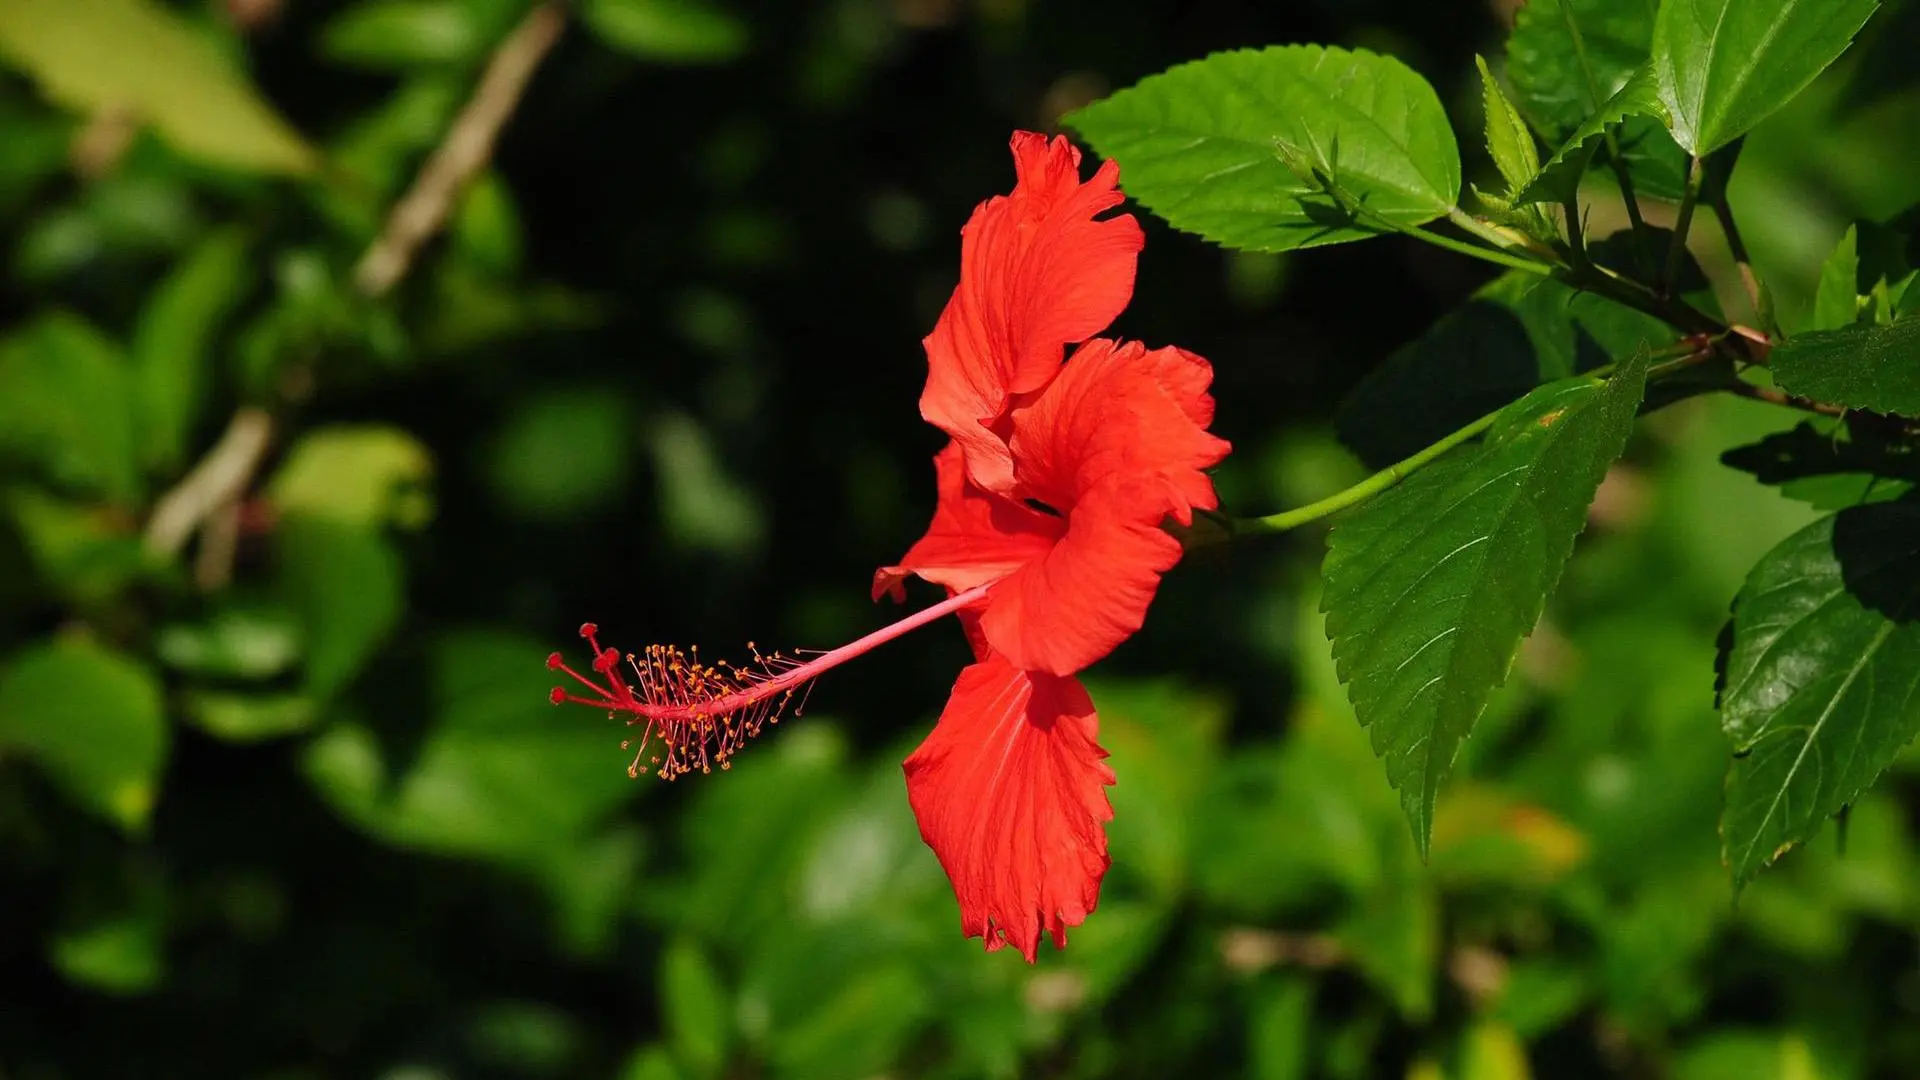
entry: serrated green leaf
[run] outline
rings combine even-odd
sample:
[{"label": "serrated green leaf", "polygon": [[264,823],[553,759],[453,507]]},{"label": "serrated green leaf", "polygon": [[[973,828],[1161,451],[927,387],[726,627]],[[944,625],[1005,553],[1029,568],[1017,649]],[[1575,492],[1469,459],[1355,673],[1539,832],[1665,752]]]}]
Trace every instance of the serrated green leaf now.
[{"label": "serrated green leaf", "polygon": [[247,239],[238,231],[221,231],[212,235],[185,258],[155,290],[143,308],[133,334],[130,351],[138,408],[135,419],[142,461],[150,470],[171,471],[180,466],[202,405],[212,344],[223,320],[232,312],[256,279],[256,269],[249,261]]},{"label": "serrated green leaf", "polygon": [[1476,64],[1481,77],[1483,105],[1486,116],[1486,141],[1490,155],[1502,177],[1507,181],[1509,193],[1523,189],[1538,174],[1540,162],[1532,135],[1517,110],[1496,81],[1484,58],[1476,56]]},{"label": "serrated green leaf", "polygon": [[1580,377],[1545,386],[1504,410],[1481,443],[1451,453],[1360,507],[1332,529],[1325,565],[1323,607],[1339,675],[1401,801],[1423,855],[1427,851],[1437,790],[1494,688],[1504,682],[1520,642],[1535,624],[1585,522],[1586,509],[1609,465],[1623,449],[1645,389],[1646,353],[1628,359],[1610,382]]},{"label": "serrated green leaf", "polygon": [[1513,84],[1521,107],[1552,143],[1563,142],[1648,62],[1657,0],[1532,0],[1516,10],[1513,29],[1507,41],[1507,73]]},{"label": "serrated green leaf", "polygon": [[52,481],[128,504],[136,500],[141,487],[135,449],[133,386],[126,359],[117,345],[86,322],[64,313],[45,316],[0,342],[0,453],[37,464]]},{"label": "serrated green leaf", "polygon": [[643,59],[666,63],[699,64],[725,63],[743,55],[750,41],[746,25],[733,14],[706,0],[584,0],[579,14],[586,26],[608,46]]},{"label": "serrated green leaf", "polygon": [[1852,325],[1858,317],[1858,279],[1860,267],[1858,253],[1858,227],[1851,224],[1823,265],[1817,287],[1812,326],[1813,330],[1827,330]]},{"label": "serrated green leaf", "polygon": [[1370,466],[1378,469],[1412,454],[1468,422],[1547,383],[1599,367],[1643,349],[1657,349],[1675,340],[1677,333],[1663,321],[1535,274],[1512,270],[1488,284],[1418,338],[1396,351],[1351,392],[1335,420],[1340,440]]},{"label": "serrated green leaf", "polygon": [[1878,0],[1661,0],[1652,38],[1652,64],[1671,130],[1678,144],[1700,158],[1725,146],[1792,99],[1843,52],[1878,6]]},{"label": "serrated green leaf", "polygon": [[299,620],[306,649],[305,687],[316,698],[328,697],[350,683],[400,620],[403,600],[403,570],[398,556],[385,538],[375,532],[319,516],[301,514],[282,518],[277,529],[280,586],[286,602]]},{"label": "serrated green leaf", "polygon": [[1577,192],[1580,181],[1594,155],[1601,148],[1607,130],[1631,117],[1665,117],[1651,73],[1643,69],[1636,73],[1598,109],[1579,125],[1560,148],[1542,167],[1538,176],[1513,198],[1516,205],[1545,201],[1565,201]]},{"label": "serrated green leaf", "polygon": [[1777,384],[1788,392],[1818,401],[1887,414],[1920,417],[1920,318],[1910,317],[1885,325],[1862,323],[1831,330],[1809,332],[1793,336],[1771,350],[1770,367]]},{"label": "serrated green leaf", "polygon": [[40,644],[16,656],[0,673],[0,747],[19,749],[38,762],[77,803],[131,832],[142,830],[152,807],[169,740],[159,683],[146,665],[88,642]]},{"label": "serrated green leaf", "polygon": [[1272,252],[1361,239],[1382,233],[1380,224],[1353,220],[1312,178],[1299,175],[1282,157],[1294,153],[1329,176],[1373,215],[1410,227],[1444,215],[1453,207],[1461,184],[1457,143],[1438,99],[1428,82],[1399,61],[1363,50],[1303,45],[1225,52],[1172,68],[1072,114],[1066,121],[1105,155],[1120,161],[1125,191],[1174,225],[1232,248]]},{"label": "serrated green leaf", "polygon": [[114,109],[132,109],[180,153],[226,167],[266,172],[305,173],[316,165],[317,155],[213,44],[171,9],[153,0],[12,0],[0,6],[0,57],[32,75],[50,99],[88,115]]},{"label": "serrated green leaf", "polygon": [[1816,522],[1787,539],[1755,564],[1735,605],[1721,701],[1722,726],[1737,755],[1729,773],[1722,829],[1724,856],[1739,886],[1793,845],[1806,842],[1827,818],[1851,803],[1920,731],[1920,503],[1904,500],[1855,507]]},{"label": "serrated green leaf", "polygon": [[[1520,108],[1552,145],[1560,145],[1648,62],[1657,0],[1535,0],[1519,8],[1507,46],[1507,72],[1515,87]],[[1596,146],[1596,160],[1616,148],[1639,197],[1680,198],[1688,159],[1657,118],[1629,116],[1619,124],[1612,147]]]}]

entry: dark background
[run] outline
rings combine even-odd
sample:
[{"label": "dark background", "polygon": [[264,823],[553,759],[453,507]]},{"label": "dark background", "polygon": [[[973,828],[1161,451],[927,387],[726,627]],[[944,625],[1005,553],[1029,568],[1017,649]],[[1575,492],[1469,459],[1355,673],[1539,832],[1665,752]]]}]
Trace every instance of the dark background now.
[{"label": "dark background", "polygon": [[[206,164],[146,131],[96,160],[79,149],[106,121],[51,103],[31,62],[0,80],[0,226],[12,254],[0,306],[18,354],[53,347],[34,330],[61,311],[132,343],[173,273],[226,229],[242,237],[227,303],[201,318],[204,364],[186,455],[118,493],[59,463],[99,437],[87,423],[48,435],[8,408],[0,668],[82,640],[113,651],[162,690],[168,743],[151,814],[103,812],[33,749],[91,690],[17,692],[0,724],[0,1077],[917,1076],[1897,1077],[1920,1071],[1920,872],[1913,756],[1855,809],[1844,859],[1828,836],[1731,903],[1714,828],[1727,752],[1712,713],[1712,641],[1747,564],[1811,514],[1715,463],[1720,451],[1795,420],[1740,402],[1692,402],[1654,416],[1609,485],[1563,589],[1463,758],[1425,866],[1331,673],[1314,606],[1318,531],[1196,554],[1168,579],[1145,630],[1095,669],[1091,683],[1116,771],[1113,865],[1099,913],[1034,968],[960,938],[953,898],[909,817],[897,763],[935,717],[966,654],[956,627],[937,623],[825,678],[804,717],[768,730],[727,776],[627,781],[614,725],[585,709],[551,710],[542,658],[591,618],[613,643],[831,648],[883,623],[866,584],[926,527],[938,435],[917,416],[925,335],[958,275],[958,228],[978,201],[1012,187],[1008,136],[1170,65],[1221,49],[1313,41],[1390,52],[1432,80],[1453,116],[1470,177],[1486,175],[1473,54],[1498,59],[1510,11],[1485,3],[1053,3],[884,0],[706,5],[630,0],[669,27],[719,20],[720,47],[571,24],[508,123],[482,187],[389,297],[354,296],[351,267],[525,6],[508,0],[414,4],[439,20],[340,30],[392,3],[236,2],[170,8],[219,43],[330,165],[293,179]],[[1263,514],[1327,494],[1362,474],[1330,434],[1335,407],[1362,376],[1491,276],[1490,267],[1401,238],[1275,257],[1226,253],[1138,212],[1148,232],[1135,297],[1114,332],[1207,355],[1232,456],[1217,478],[1229,511]],[[1755,250],[1791,319],[1847,220],[1892,214],[1920,191],[1920,108],[1910,90],[1856,103],[1851,60],[1753,136],[1734,184]],[[246,502],[230,581],[196,586],[190,562],[128,556],[152,503],[248,404],[273,414],[277,437]],[[35,524],[23,490],[54,498],[86,524],[59,536]],[[345,430],[393,435],[365,458],[316,437]],[[74,68],[125,61],[124,44],[93,37]],[[314,446],[322,478],[287,495],[300,446]],[[89,708],[111,759],[122,710]],[[1725,284],[1724,246],[1703,226],[1702,261]],[[456,24],[470,44],[417,45]],[[342,510],[372,489],[379,514]]]}]

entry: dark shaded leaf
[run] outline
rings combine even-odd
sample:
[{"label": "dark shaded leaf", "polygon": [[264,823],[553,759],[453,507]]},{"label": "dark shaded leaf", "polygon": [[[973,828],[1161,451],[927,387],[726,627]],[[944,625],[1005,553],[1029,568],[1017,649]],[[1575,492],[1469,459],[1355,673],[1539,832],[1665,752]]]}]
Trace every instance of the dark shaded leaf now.
[{"label": "dark shaded leaf", "polygon": [[1905,500],[1854,507],[1817,522],[1785,540],[1754,567],[1736,603],[1720,703],[1723,728],[1735,751],[1722,826],[1725,859],[1738,885],[1814,834],[1825,819],[1853,802],[1920,730],[1920,503]]}]

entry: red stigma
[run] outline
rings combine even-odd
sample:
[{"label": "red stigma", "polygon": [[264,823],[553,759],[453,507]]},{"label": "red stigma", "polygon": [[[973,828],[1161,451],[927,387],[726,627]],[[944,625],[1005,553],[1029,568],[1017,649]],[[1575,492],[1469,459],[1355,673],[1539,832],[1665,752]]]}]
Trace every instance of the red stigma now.
[{"label": "red stigma", "polygon": [[560,670],[564,665],[564,661],[561,653],[557,651],[550,653],[546,663],[547,670]]},{"label": "red stigma", "polygon": [[[549,697],[551,703],[555,705],[565,704],[568,699],[568,694],[564,687],[555,686],[551,691]],[[550,663],[549,668],[556,666]],[[559,654],[555,654],[556,659]]]}]

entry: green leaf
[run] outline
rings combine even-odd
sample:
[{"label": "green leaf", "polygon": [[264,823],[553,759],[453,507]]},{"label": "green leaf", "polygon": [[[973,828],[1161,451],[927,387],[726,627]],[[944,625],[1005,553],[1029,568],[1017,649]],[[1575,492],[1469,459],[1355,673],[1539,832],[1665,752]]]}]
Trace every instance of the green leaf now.
[{"label": "green leaf", "polygon": [[[420,850],[475,857],[546,872],[564,847],[583,842],[588,829],[638,790],[626,771],[628,756],[620,745],[629,732],[617,722],[587,710],[558,711],[547,702],[552,677],[541,662],[549,649],[536,641],[487,632],[464,632],[442,636],[430,646],[424,691],[431,726],[420,743],[403,755],[390,753],[368,725],[352,721],[335,722],[309,746],[303,766],[310,781],[342,816],[387,842]],[[740,818],[727,818],[725,828],[737,828]],[[741,857],[767,858],[756,850]]]},{"label": "green leaf", "polygon": [[743,55],[750,41],[746,25],[732,14],[706,0],[584,0],[579,13],[586,26],[608,46],[643,59],[667,63],[696,64],[724,63]]},{"label": "green leaf", "polygon": [[21,485],[0,493],[0,507],[10,516],[27,555],[31,558],[40,586],[75,605],[89,607],[107,602],[154,567],[138,533],[122,514],[105,507],[60,499],[34,487]]},{"label": "green leaf", "polygon": [[155,638],[155,651],[162,662],[171,668],[213,679],[264,680],[290,670],[300,657],[300,629],[287,610],[271,605],[239,604],[223,607],[200,622],[171,624],[160,629]]},{"label": "green leaf", "polygon": [[118,346],[86,322],[64,313],[43,317],[0,343],[0,455],[11,455],[37,464],[54,482],[130,504],[138,498],[140,486],[135,450],[133,387],[126,361]]},{"label": "green leaf", "polygon": [[1648,63],[1656,0],[1532,0],[1516,10],[1513,29],[1507,41],[1507,71],[1524,110],[1551,142],[1562,142]]},{"label": "green leaf", "polygon": [[1902,496],[1920,483],[1920,451],[1904,440],[1876,441],[1862,440],[1846,425],[1802,422],[1790,431],[1772,434],[1755,443],[1725,451],[1720,460],[1729,467],[1750,473],[1761,483],[1780,486],[1782,495],[1807,502],[1822,510],[1836,510],[1866,502],[1887,501]]},{"label": "green leaf", "polygon": [[1447,455],[1365,504],[1332,529],[1324,569],[1326,626],[1338,672],[1406,811],[1423,856],[1430,842],[1433,805],[1441,782],[1495,687],[1504,682],[1522,637],[1531,632],[1585,522],[1585,511],[1608,467],[1623,449],[1645,388],[1646,353],[1628,359],[1610,382],[1578,377],[1541,388],[1502,412],[1483,442]]},{"label": "green leaf", "polygon": [[1466,303],[1441,318],[1424,335],[1396,351],[1352,391],[1336,418],[1337,435],[1370,467],[1381,468],[1410,455],[1470,421],[1516,399],[1544,383],[1579,374],[1644,349],[1657,349],[1675,340],[1677,333],[1659,319],[1534,274],[1511,270],[1479,290]]},{"label": "green leaf", "polygon": [[[631,474],[635,428],[632,408],[618,390],[598,385],[550,390],[522,400],[493,436],[487,477],[495,497],[514,514],[533,519],[564,520],[581,517],[622,498]],[[660,438],[693,422],[677,417],[658,425],[644,425]],[[678,476],[662,476],[664,486],[672,487]],[[700,494],[713,494],[713,489],[702,487]]]},{"label": "green leaf", "polygon": [[1920,504],[1904,500],[1852,508],[1816,522],[1782,542],[1755,565],[1735,605],[1720,702],[1723,729],[1735,749],[1721,827],[1725,858],[1739,886],[1793,845],[1807,841],[1827,818],[1853,802],[1920,730]]},{"label": "green leaf", "polygon": [[154,989],[161,981],[164,969],[162,913],[156,904],[150,904],[62,932],[49,942],[49,959],[69,981],[111,994],[138,995]]},{"label": "green leaf", "polygon": [[1858,281],[1860,266],[1858,251],[1858,227],[1851,224],[1823,265],[1816,292],[1812,330],[1829,330],[1851,325],[1859,318]]},{"label": "green leaf", "polygon": [[1564,201],[1573,197],[1590,162],[1603,143],[1606,131],[1632,117],[1664,117],[1664,107],[1659,100],[1656,86],[1649,72],[1643,68],[1576,128],[1559,150],[1543,165],[1538,176],[1513,198],[1516,205],[1545,201]]},{"label": "green leaf", "polygon": [[1509,193],[1523,189],[1538,174],[1540,162],[1533,137],[1515,108],[1495,79],[1484,58],[1476,55],[1476,63],[1482,80],[1483,104],[1486,117],[1486,139],[1489,152],[1500,174],[1507,182]]},{"label": "green leaf", "polygon": [[153,803],[169,740],[159,683],[146,666],[102,647],[80,641],[37,645],[16,656],[0,675],[0,751],[19,750],[36,760],[77,803],[133,833],[143,829]]},{"label": "green leaf", "polygon": [[173,471],[181,464],[202,405],[212,345],[223,321],[230,315],[254,283],[256,270],[249,260],[246,236],[236,231],[220,231],[205,240],[160,283],[144,306],[134,330],[130,351],[138,410],[135,418],[142,461],[150,470]]},{"label": "green leaf", "polygon": [[277,530],[281,591],[299,620],[306,649],[305,686],[316,699],[328,697],[349,684],[401,618],[403,598],[403,572],[399,557],[380,534],[313,514],[284,517]]},{"label": "green leaf", "polygon": [[12,0],[0,6],[0,58],[31,74],[48,97],[83,114],[130,108],[181,154],[230,168],[277,173],[304,173],[314,168],[318,157],[211,40],[168,7],[152,0]]},{"label": "green leaf", "polygon": [[677,1059],[692,1076],[712,1076],[725,1064],[732,1025],[729,994],[710,960],[693,940],[683,937],[671,943],[662,958],[659,983],[662,1009],[668,1038]]},{"label": "green leaf", "polygon": [[[1552,144],[1561,144],[1648,63],[1657,0],[1535,0],[1519,8],[1507,48],[1507,72],[1516,89],[1521,109]],[[1661,119],[1631,115],[1621,122],[1613,142],[1639,196],[1678,200],[1684,184],[1686,154],[1673,141]],[[1596,155],[1611,152],[1602,145]]]},{"label": "green leaf", "polygon": [[1298,174],[1282,155],[1294,156],[1336,183],[1377,218],[1408,227],[1440,217],[1453,208],[1461,186],[1458,149],[1443,108],[1429,83],[1398,60],[1364,51],[1304,45],[1225,52],[1172,68],[1072,114],[1066,121],[1106,156],[1119,160],[1126,192],[1177,227],[1233,248],[1271,252],[1362,239],[1388,230],[1377,221],[1357,221],[1325,194],[1321,181]]},{"label": "green leaf", "polygon": [[1861,323],[1832,330],[1816,331],[1795,335],[1771,350],[1770,367],[1778,386],[1790,393],[1824,402],[1886,414],[1920,417],[1920,317],[1910,317],[1885,325]]},{"label": "green leaf", "polygon": [[1698,158],[1724,147],[1793,98],[1844,51],[1878,5],[1878,0],[1661,0],[1652,38],[1652,64],[1675,141]]},{"label": "green leaf", "polygon": [[389,524],[408,529],[422,527],[432,518],[433,502],[429,486],[434,468],[430,452],[419,440],[400,428],[378,425],[338,425],[309,430],[293,447],[268,486],[268,493],[279,512],[322,518],[365,529],[377,529]]},{"label": "green leaf", "polygon": [[274,693],[245,693],[210,690],[192,690],[185,695],[183,705],[185,716],[194,726],[223,741],[239,743],[261,742],[310,730],[321,720],[321,712],[315,700],[304,694]]},{"label": "green leaf", "polygon": [[487,25],[483,5],[467,0],[367,0],[349,8],[328,22],[320,34],[320,52],[331,60],[378,69],[403,69],[433,65],[457,65],[476,61],[485,54],[495,28]]}]

